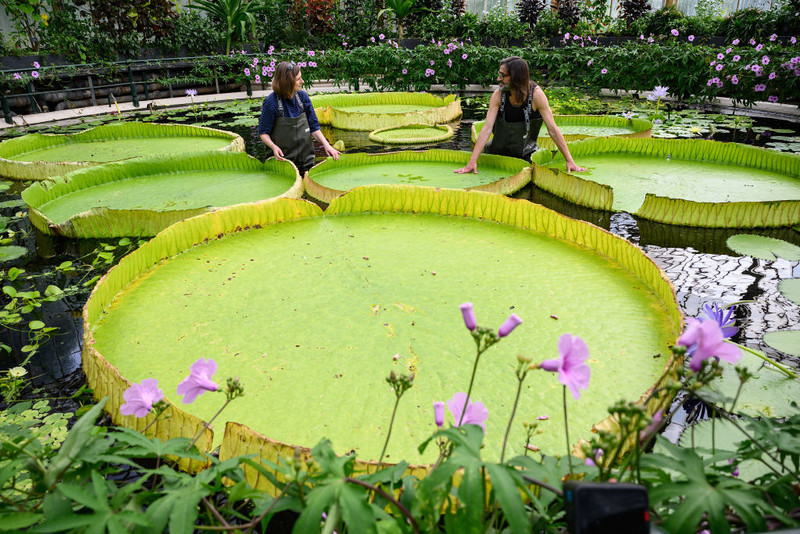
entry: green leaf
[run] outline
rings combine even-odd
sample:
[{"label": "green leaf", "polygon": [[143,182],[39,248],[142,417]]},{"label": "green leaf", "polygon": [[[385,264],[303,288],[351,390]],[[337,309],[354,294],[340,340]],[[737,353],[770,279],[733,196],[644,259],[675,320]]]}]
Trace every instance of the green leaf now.
[{"label": "green leaf", "polygon": [[53,487],[64,472],[81,453],[87,446],[90,442],[98,438],[93,435],[95,422],[107,401],[107,398],[103,398],[98,403],[93,406],[75,423],[51,464],[51,468],[48,471],[45,477],[45,483],[47,487]]},{"label": "green leaf", "polygon": [[338,501],[342,509],[342,517],[350,532],[362,532],[367,533],[376,531],[375,524],[376,520],[375,511],[368,503],[366,489],[360,486],[355,486],[347,484],[339,488]]},{"label": "green leaf", "polygon": [[519,476],[512,468],[498,464],[486,463],[485,467],[490,477],[495,496],[502,509],[503,513],[511,528],[511,532],[523,534],[530,531],[530,523],[518,486],[522,486]]},{"label": "green leaf", "polygon": [[764,336],[764,342],[773,348],[784,353],[796,356],[800,356],[800,330],[781,330],[779,331],[767,332]]},{"label": "green leaf", "polygon": [[0,262],[13,260],[24,256],[28,253],[28,249],[24,247],[13,245],[9,246],[0,246]]},{"label": "green leaf", "polygon": [[5,531],[23,529],[32,525],[43,518],[43,514],[30,512],[15,512],[0,514],[0,531]]},{"label": "green leaf", "polygon": [[314,491],[310,493],[307,500],[307,504],[294,526],[292,532],[299,534],[318,532],[322,519],[322,514],[333,505],[336,500],[337,494],[337,487],[332,485],[327,485],[322,487],[317,487]]},{"label": "green leaf", "polygon": [[796,304],[800,305],[800,278],[793,278],[791,279],[785,279],[780,281],[778,285],[778,289],[783,296]]},{"label": "green leaf", "polygon": [[791,261],[796,261],[800,260],[800,247],[779,239],[749,234],[736,234],[727,239],[727,245],[730,249],[739,254],[752,256],[756,258],[768,260],[774,260],[779,257]]},{"label": "green leaf", "polygon": [[42,329],[46,326],[44,322],[38,320],[34,320],[34,321],[29,322],[29,329],[34,330],[38,330]]}]

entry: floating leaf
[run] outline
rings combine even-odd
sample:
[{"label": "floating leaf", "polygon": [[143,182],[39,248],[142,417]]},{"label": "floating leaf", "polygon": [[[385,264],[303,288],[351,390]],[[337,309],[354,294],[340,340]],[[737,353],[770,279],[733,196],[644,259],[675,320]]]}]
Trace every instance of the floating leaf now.
[{"label": "floating leaf", "polygon": [[728,238],[727,245],[730,249],[739,254],[752,256],[756,258],[767,260],[774,260],[780,257],[790,261],[796,261],[800,260],[800,247],[782,240],[750,234],[738,234]]},{"label": "floating leaf", "polygon": [[789,279],[781,280],[778,285],[778,289],[783,296],[796,304],[800,305],[800,278]]},{"label": "floating leaf", "polygon": [[7,246],[0,246],[0,262],[10,261],[24,256],[28,253],[28,249],[24,247],[13,245]]},{"label": "floating leaf", "polygon": [[768,332],[764,335],[764,342],[768,344],[771,347],[783,353],[795,356],[800,356],[800,330],[782,330],[778,331]]}]

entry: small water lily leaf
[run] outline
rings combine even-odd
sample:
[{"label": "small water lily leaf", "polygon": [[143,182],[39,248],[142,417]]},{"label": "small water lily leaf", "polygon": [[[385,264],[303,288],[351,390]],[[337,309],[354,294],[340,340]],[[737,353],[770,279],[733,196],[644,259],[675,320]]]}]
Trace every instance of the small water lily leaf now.
[{"label": "small water lily leaf", "polygon": [[0,262],[13,260],[21,257],[27,254],[28,250],[24,247],[13,245],[8,246],[0,246]]},{"label": "small water lily leaf", "polygon": [[739,234],[729,237],[726,243],[729,248],[739,254],[752,256],[756,258],[768,260],[774,260],[778,258],[782,258],[791,261],[796,261],[800,260],[800,247],[779,239],[749,234]]},{"label": "small water lily leaf", "polygon": [[0,202],[0,209],[5,208],[13,208],[26,207],[26,203],[20,199],[11,200]]},{"label": "small water lily leaf", "polygon": [[10,188],[12,184],[11,183],[6,181],[2,181],[1,183],[0,181],[0,192],[2,192],[6,191]]},{"label": "small water lily leaf", "polygon": [[[779,417],[788,416],[794,413],[789,403],[800,397],[800,381],[791,378],[781,371],[752,353],[743,351],[742,358],[734,365],[724,365],[721,377],[713,381],[710,386],[715,392],[731,399],[736,397],[740,382],[735,367],[745,367],[753,375],[744,385],[738,395],[738,399],[734,408],[734,413],[755,417],[766,415],[772,417]],[[730,409],[730,401],[724,408]],[[800,334],[800,330],[794,333]],[[796,339],[800,340],[800,335]]]},{"label": "small water lily leaf", "polygon": [[773,348],[784,353],[796,356],[800,356],[800,330],[782,330],[780,331],[769,332],[764,335],[764,342]]},{"label": "small water lily leaf", "polygon": [[781,294],[786,298],[799,305],[800,305],[800,278],[793,278],[780,281],[778,287]]}]

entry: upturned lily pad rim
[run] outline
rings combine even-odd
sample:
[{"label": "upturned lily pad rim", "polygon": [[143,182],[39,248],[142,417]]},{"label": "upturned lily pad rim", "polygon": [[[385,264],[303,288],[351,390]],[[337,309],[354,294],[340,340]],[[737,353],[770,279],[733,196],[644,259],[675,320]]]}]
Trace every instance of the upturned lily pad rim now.
[{"label": "upturned lily pad rim", "polygon": [[[230,234],[288,221],[358,213],[427,213],[445,216],[473,218],[520,227],[591,249],[611,259],[637,277],[661,300],[676,336],[684,317],[677,304],[674,287],[664,273],[639,249],[627,241],[607,231],[584,222],[571,219],[539,205],[490,193],[408,186],[366,186],[357,188],[332,202],[325,213],[314,203],[295,199],[273,199],[257,203],[237,205],[184,220],[168,228],[134,252],[125,257],[100,280],[93,290],[83,310],[84,331],[83,366],[96,398],[111,396],[106,408],[114,423],[142,430],[147,420],[121,416],[122,393],[130,384],[96,349],[92,332],[96,323],[119,292],[162,261],[200,243],[220,239]],[[240,432],[226,429],[220,452],[221,461],[236,455],[251,454],[270,459],[292,454],[294,447],[267,439],[243,425],[238,425]],[[156,429],[160,438],[191,435],[201,421],[196,417],[176,409],[177,418]],[[674,356],[665,365],[662,377],[638,399],[639,404],[648,399],[665,377],[674,375],[682,362]],[[278,491],[264,476],[248,472],[248,478],[254,478],[256,487]],[[357,469],[367,472],[376,468],[376,463],[356,459]],[[647,404],[648,411],[655,411],[670,398]],[[409,466],[409,471],[426,472],[428,465]],[[212,441],[203,439],[200,450],[206,450]]]},{"label": "upturned lily pad rim", "polygon": [[[626,119],[622,117],[603,115],[553,115],[557,126],[582,125],[603,127],[607,126],[629,128],[631,132],[604,136],[594,136],[587,134],[563,134],[566,141],[570,142],[588,138],[603,137],[628,137],[635,138],[651,136],[653,122],[638,118]],[[485,123],[485,119],[473,123],[471,127],[471,140],[474,145],[480,131]],[[555,150],[555,145],[549,136],[539,136],[536,141],[540,147]]]},{"label": "upturned lily pad rim", "polygon": [[[345,191],[326,187],[314,181],[313,176],[318,173],[322,172],[328,167],[347,164],[358,165],[368,165],[372,163],[400,162],[409,161],[432,161],[452,163],[455,168],[466,164],[470,156],[470,152],[441,149],[429,149],[416,151],[404,150],[394,152],[369,154],[365,153],[344,154],[337,160],[328,159],[313,167],[306,173],[303,179],[305,191],[310,197],[329,204],[335,199],[345,194]],[[482,191],[510,195],[524,187],[531,180],[531,171],[527,163],[523,160],[515,158],[490,154],[480,154],[478,161],[479,165],[498,167],[511,173],[509,177],[490,183],[463,189],[470,191]]]},{"label": "upturned lily pad rim", "polygon": [[[392,126],[373,130],[369,135],[369,139],[378,143],[399,145],[412,144],[435,143],[445,141],[453,136],[453,129],[448,125],[409,124],[402,126]],[[422,129],[435,129],[441,131],[439,135],[401,138],[387,138],[382,135],[383,133],[396,130],[405,130],[412,131]]]},{"label": "upturned lily pad rim", "polygon": [[73,238],[117,237],[132,236],[152,236],[173,223],[221,207],[217,206],[179,210],[166,210],[162,211],[142,209],[115,210],[104,207],[93,207],[75,215],[60,223],[54,223],[41,208],[48,203],[62,196],[78,191],[110,183],[169,173],[215,170],[224,171],[244,170],[249,171],[265,171],[286,176],[294,180],[292,186],[278,197],[299,198],[303,196],[303,184],[297,168],[290,162],[270,159],[263,163],[243,152],[213,152],[187,153],[172,156],[164,155],[130,159],[77,170],[52,180],[36,182],[22,192],[22,198],[28,204],[31,223],[44,234],[55,234]]},{"label": "upturned lily pad rim", "polygon": [[[365,92],[361,93],[338,93],[319,95],[310,97],[320,124],[329,125],[343,130],[370,131],[384,127],[418,123],[423,124],[444,124],[458,119],[462,114],[460,98],[454,94],[441,97],[425,92]],[[364,105],[365,104],[383,105],[398,104],[415,104],[427,106],[429,109],[419,111],[407,112],[372,113],[346,110],[348,106]]]},{"label": "upturned lily pad rim", "polygon": [[[36,149],[73,143],[94,142],[105,140],[144,137],[165,138],[182,135],[188,136],[213,137],[229,140],[228,145],[219,149],[221,151],[244,152],[245,148],[242,137],[234,133],[212,128],[180,124],[164,124],[133,122],[121,122],[100,125],[74,134],[47,134],[35,133],[4,141],[0,145],[0,176],[16,180],[44,180],[63,175],[78,169],[100,165],[107,162],[73,161],[19,161],[6,159],[6,157]],[[137,158],[132,156],[116,161],[122,161]]]},{"label": "upturned lily pad rim", "polygon": [[[694,161],[730,164],[781,173],[800,178],[800,157],[736,143],[728,143],[699,139],[666,139],[618,138],[593,138],[568,143],[572,157],[588,160],[592,154],[621,152]],[[659,196],[648,193],[643,203],[635,214],[639,217],[667,224],[716,228],[762,228],[791,226],[800,223],[800,200],[783,200],[746,202],[703,202]],[[545,166],[564,159],[562,154],[540,149],[531,157],[534,167],[533,180],[536,185],[558,196],[590,208],[612,211],[613,191],[610,187],[579,176],[565,173]],[[568,196],[576,187],[576,183],[584,187],[598,186],[608,188],[611,198],[603,197],[601,202],[593,202],[577,195],[574,200]],[[572,178],[563,179],[564,175]]]}]

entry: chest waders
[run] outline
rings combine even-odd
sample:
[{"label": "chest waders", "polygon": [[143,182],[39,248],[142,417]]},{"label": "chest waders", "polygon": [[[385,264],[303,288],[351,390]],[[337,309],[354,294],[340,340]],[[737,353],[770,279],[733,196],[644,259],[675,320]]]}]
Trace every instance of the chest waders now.
[{"label": "chest waders", "polygon": [[527,102],[523,107],[524,120],[519,122],[506,122],[505,117],[505,107],[508,100],[508,92],[502,92],[500,109],[494,125],[492,138],[487,144],[485,148],[486,153],[510,156],[524,159],[529,162],[532,154],[538,149],[537,138],[543,122],[540,114],[536,111],[536,117],[532,117],[532,95],[536,86],[534,85],[530,88]]},{"label": "chest waders", "polygon": [[[294,98],[299,105],[301,113],[298,117],[290,118],[285,116],[281,97],[277,97],[277,115],[275,119],[271,137],[273,141],[282,151],[285,158],[293,162],[302,175],[314,165],[314,147],[307,118],[303,104],[295,94]],[[274,155],[268,150],[270,156]]]}]

